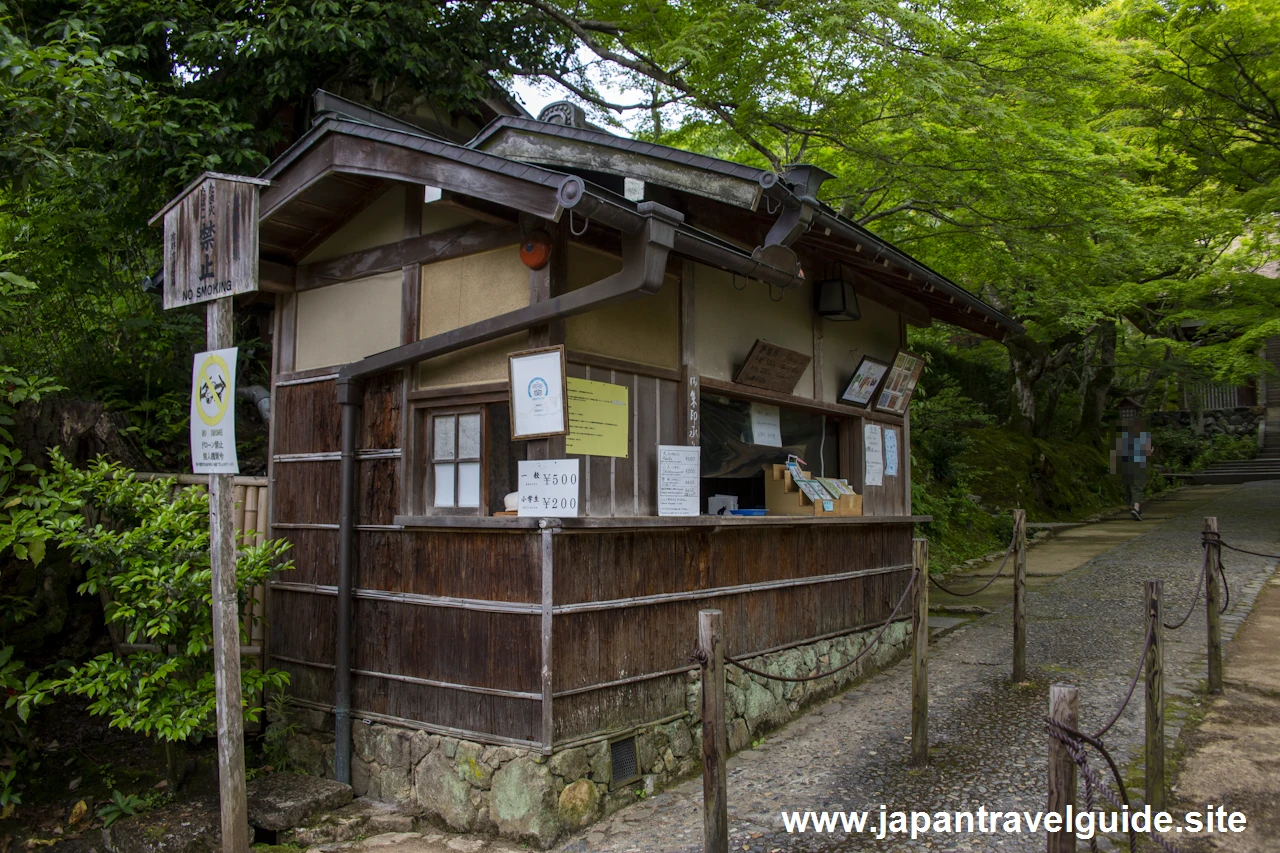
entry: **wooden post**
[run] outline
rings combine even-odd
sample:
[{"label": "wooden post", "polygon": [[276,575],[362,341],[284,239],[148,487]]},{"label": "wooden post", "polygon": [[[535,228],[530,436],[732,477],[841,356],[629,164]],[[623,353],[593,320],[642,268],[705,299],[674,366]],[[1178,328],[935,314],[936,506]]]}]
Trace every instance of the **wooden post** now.
[{"label": "wooden post", "polygon": [[1162,580],[1154,579],[1146,582],[1147,621],[1152,640],[1146,660],[1146,732],[1145,755],[1146,803],[1155,811],[1164,811],[1165,775],[1163,666],[1163,639]]},{"label": "wooden post", "polygon": [[928,764],[929,751],[928,730],[928,643],[929,637],[928,614],[928,566],[929,560],[928,539],[916,537],[913,541],[913,563],[917,571],[914,593],[913,630],[912,693],[911,731],[912,735],[912,765],[923,766]]},{"label": "wooden post", "polygon": [[1205,568],[1207,575],[1206,580],[1207,640],[1208,664],[1208,692],[1213,693],[1221,693],[1223,688],[1220,606],[1221,594],[1219,584],[1219,574],[1221,547],[1217,542],[1218,522],[1217,517],[1205,517],[1205,532],[1214,534],[1206,546],[1207,550]]},{"label": "wooden post", "polygon": [[[210,540],[213,603],[212,616],[222,849],[226,853],[247,853],[249,848],[243,732],[243,713],[240,656],[240,618],[237,593],[233,474],[209,474]],[[232,298],[226,297],[207,302],[207,350],[217,350],[234,346]]]},{"label": "wooden post", "polygon": [[543,755],[552,754],[554,733],[553,698],[553,647],[552,643],[553,619],[554,547],[553,530],[546,527],[546,520],[540,520],[541,558],[542,579],[541,584],[541,655],[542,719],[541,734]]},{"label": "wooden post", "polygon": [[703,782],[704,786],[704,853],[728,853],[728,826],[726,781],[727,729],[725,715],[725,680],[721,620],[721,610],[704,610],[699,613],[699,648],[707,655],[701,666]]},{"label": "wooden post", "polygon": [[1014,557],[1013,638],[1013,658],[1012,679],[1016,684],[1026,680],[1026,562],[1027,554],[1026,513],[1024,509],[1014,509]]},{"label": "wooden post", "polygon": [[[1048,785],[1047,811],[1063,814],[1063,827],[1061,831],[1048,833],[1048,853],[1073,853],[1076,849],[1076,836],[1066,824],[1066,811],[1068,806],[1075,810],[1077,788],[1077,767],[1066,747],[1054,735],[1049,736]],[[1079,711],[1078,690],[1075,686],[1054,683],[1050,690],[1049,704],[1050,718],[1057,722],[1074,730],[1078,730]]]}]

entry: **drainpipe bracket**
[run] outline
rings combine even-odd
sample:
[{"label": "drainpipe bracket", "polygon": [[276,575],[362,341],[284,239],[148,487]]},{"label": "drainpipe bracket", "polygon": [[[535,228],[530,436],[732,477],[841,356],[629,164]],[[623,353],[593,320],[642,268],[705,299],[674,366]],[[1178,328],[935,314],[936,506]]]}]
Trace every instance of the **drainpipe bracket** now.
[{"label": "drainpipe bracket", "polygon": [[344,375],[340,372],[335,382],[337,390],[338,404],[345,405],[362,406],[363,398],[363,383],[360,379]]}]

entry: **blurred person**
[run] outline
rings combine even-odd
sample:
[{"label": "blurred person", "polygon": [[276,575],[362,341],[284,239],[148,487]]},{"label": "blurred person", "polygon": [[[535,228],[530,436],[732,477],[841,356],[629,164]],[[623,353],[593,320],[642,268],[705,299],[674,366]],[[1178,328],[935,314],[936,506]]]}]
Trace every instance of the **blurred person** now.
[{"label": "blurred person", "polygon": [[1131,515],[1135,520],[1142,521],[1141,504],[1147,477],[1148,462],[1152,447],[1150,432],[1144,431],[1138,417],[1124,419],[1118,434],[1115,447],[1110,454],[1111,473],[1120,475],[1127,502],[1131,509]]}]

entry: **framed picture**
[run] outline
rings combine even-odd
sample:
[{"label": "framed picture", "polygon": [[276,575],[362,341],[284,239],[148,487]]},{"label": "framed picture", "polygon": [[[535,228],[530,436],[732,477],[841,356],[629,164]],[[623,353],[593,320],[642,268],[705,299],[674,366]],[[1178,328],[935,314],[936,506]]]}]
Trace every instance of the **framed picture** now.
[{"label": "framed picture", "polygon": [[890,364],[864,355],[840,398],[840,402],[865,408],[870,405],[883,378],[889,372]]},{"label": "framed picture", "polygon": [[562,345],[512,353],[508,355],[512,440],[523,440],[567,434],[568,426],[564,350]]},{"label": "framed picture", "polygon": [[874,409],[898,415],[905,414],[925,363],[922,357],[900,349],[879,392],[880,393]]}]

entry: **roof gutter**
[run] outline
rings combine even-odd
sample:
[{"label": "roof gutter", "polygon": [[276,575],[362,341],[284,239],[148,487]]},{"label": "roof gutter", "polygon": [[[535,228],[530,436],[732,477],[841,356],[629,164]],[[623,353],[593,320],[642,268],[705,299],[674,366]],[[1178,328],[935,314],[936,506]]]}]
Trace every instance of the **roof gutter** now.
[{"label": "roof gutter", "polygon": [[990,319],[1008,331],[1018,334],[1026,331],[1021,324],[959,287],[925,265],[878,238],[870,232],[853,225],[832,213],[813,199],[801,199],[819,205],[812,227],[827,228],[844,239],[874,248],[878,259],[886,259],[920,279],[924,285],[937,290],[952,300],[979,315]]},{"label": "roof gutter", "polygon": [[[694,228],[678,223],[675,227],[673,249],[676,253],[741,276],[754,279],[784,288],[794,286],[804,278],[795,271],[782,268],[749,254],[739,247]],[[560,201],[572,216],[595,220],[626,233],[634,231],[637,226],[636,212],[616,201],[593,191],[578,190],[567,180],[560,192]],[[653,202],[642,202],[636,209],[641,210]]]},{"label": "roof gutter", "polygon": [[563,318],[656,293],[663,284],[668,256],[674,246],[676,230],[684,215],[655,203],[648,202],[638,205],[630,231],[623,231],[622,270],[580,289],[476,323],[377,354],[339,369],[337,381],[338,401],[342,409],[338,575],[335,668],[335,780],[349,784],[351,768],[351,684],[352,608],[355,529],[359,512],[356,455],[362,400],[362,383],[365,378],[519,332]]}]

